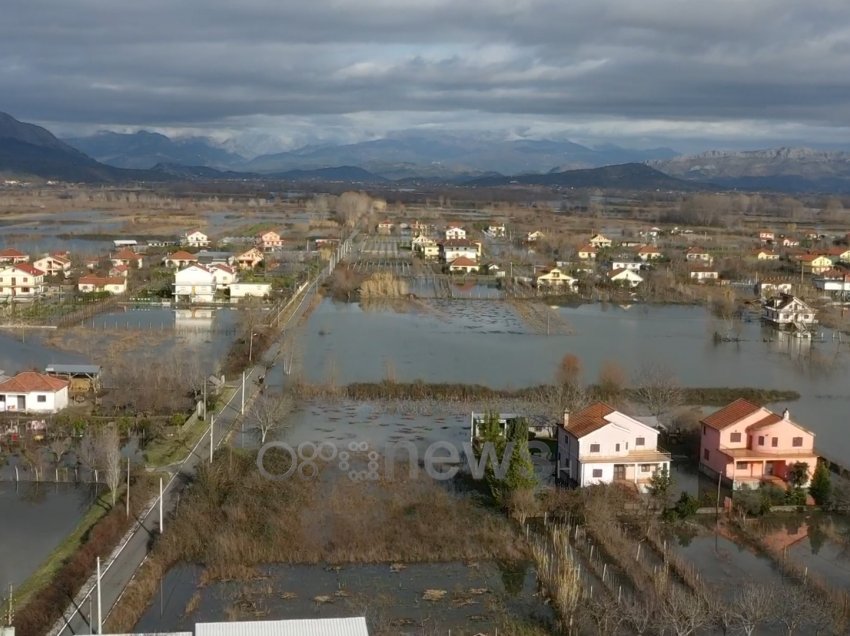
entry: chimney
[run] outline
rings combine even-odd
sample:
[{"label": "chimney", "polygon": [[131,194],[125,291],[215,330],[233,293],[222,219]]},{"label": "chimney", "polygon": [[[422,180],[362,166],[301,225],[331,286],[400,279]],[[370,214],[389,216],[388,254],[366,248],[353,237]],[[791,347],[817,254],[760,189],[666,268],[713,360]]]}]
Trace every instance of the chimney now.
[{"label": "chimney", "polygon": [[788,409],[786,408],[785,408],[782,414],[783,421],[784,420],[790,420],[790,413]]},{"label": "chimney", "polygon": [[564,411],[563,421],[563,425],[565,429],[568,427],[569,423],[569,418],[570,414],[568,409]]}]

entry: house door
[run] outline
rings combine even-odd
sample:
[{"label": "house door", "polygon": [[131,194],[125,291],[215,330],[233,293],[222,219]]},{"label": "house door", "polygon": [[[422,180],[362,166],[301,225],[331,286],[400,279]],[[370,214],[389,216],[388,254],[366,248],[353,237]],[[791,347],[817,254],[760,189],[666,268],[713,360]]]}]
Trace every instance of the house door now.
[{"label": "house door", "polygon": [[765,461],[764,471],[764,475],[769,476],[775,475],[774,474],[774,462],[772,461],[767,461],[766,463]]},{"label": "house door", "polygon": [[16,408],[17,411],[25,411],[26,409],[25,400],[25,396],[21,395],[23,396],[16,396],[17,403]]},{"label": "house door", "polygon": [[625,465],[614,465],[614,480],[625,480],[626,476],[626,469]]}]

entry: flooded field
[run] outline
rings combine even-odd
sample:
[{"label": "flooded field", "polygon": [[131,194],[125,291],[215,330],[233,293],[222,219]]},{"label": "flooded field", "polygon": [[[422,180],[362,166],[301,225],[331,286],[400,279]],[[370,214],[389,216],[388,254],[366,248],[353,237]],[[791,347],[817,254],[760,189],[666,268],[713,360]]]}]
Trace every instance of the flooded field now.
[{"label": "flooded field", "polygon": [[172,568],[163,580],[161,590],[133,630],[139,633],[191,630],[195,622],[204,621],[317,618],[366,615],[371,634],[414,632],[474,634],[498,627],[505,612],[516,618],[546,622],[552,616],[536,595],[535,579],[532,568],[505,568],[493,563],[435,563],[394,567],[388,564],[337,567],[272,565],[260,568],[256,580],[244,582],[212,582],[202,586],[203,568],[186,564]]},{"label": "flooded field", "polygon": [[0,583],[2,589],[7,590],[10,584],[19,585],[27,579],[74,528],[94,501],[93,489],[87,485],[32,483],[17,484],[0,481]]},{"label": "flooded field", "polygon": [[850,345],[832,339],[832,332],[823,330],[824,340],[807,341],[783,337],[755,322],[743,323],[739,342],[714,343],[712,335],[720,327],[704,308],[689,306],[633,306],[627,309],[617,306],[596,304],[558,308],[559,315],[569,326],[572,334],[546,336],[532,333],[505,302],[440,301],[416,303],[404,311],[379,306],[367,307],[324,300],[302,331],[303,349],[310,353],[303,362],[303,373],[310,381],[343,383],[385,380],[388,367],[398,381],[478,383],[494,387],[519,387],[552,381],[557,363],[568,352],[582,359],[585,381],[594,381],[603,363],[612,360],[634,375],[645,362],[659,362],[673,370],[683,385],[704,387],[747,386],[800,391],[801,399],[788,405],[771,405],[778,409],[788,406],[795,419],[818,434],[816,445],[840,457],[850,456],[850,438],[844,434],[842,423],[850,403],[850,385],[847,381]]}]

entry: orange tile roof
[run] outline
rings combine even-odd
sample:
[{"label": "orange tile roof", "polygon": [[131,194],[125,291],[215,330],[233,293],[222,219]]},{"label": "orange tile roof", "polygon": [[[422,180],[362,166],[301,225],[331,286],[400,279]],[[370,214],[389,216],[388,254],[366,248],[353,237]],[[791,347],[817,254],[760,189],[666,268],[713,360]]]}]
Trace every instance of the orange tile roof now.
[{"label": "orange tile roof", "polygon": [[0,251],[0,258],[15,258],[24,257],[27,255],[14,248],[6,248]]},{"label": "orange tile roof", "polygon": [[754,430],[769,426],[783,420],[782,416],[776,414],[772,412],[768,415],[747,427],[747,430]]},{"label": "orange tile roof", "polygon": [[4,382],[0,383],[0,393],[6,394],[13,393],[28,393],[37,391],[42,392],[56,392],[70,385],[69,381],[32,371],[28,371],[20,373]]},{"label": "orange tile roof", "polygon": [[179,260],[196,261],[197,259],[196,255],[182,250],[179,250],[167,256],[167,260]]},{"label": "orange tile roof", "polygon": [[466,267],[471,266],[477,266],[477,264],[474,260],[461,256],[452,261],[449,266],[462,266]]},{"label": "orange tile roof", "polygon": [[19,263],[13,266],[16,269],[24,272],[34,276],[43,276],[44,272],[41,270],[36,268],[32,265],[28,263]]},{"label": "orange tile roof", "polygon": [[762,408],[743,398],[739,398],[728,405],[701,420],[702,423],[714,429],[721,430]]},{"label": "orange tile roof", "polygon": [[614,408],[603,402],[596,402],[581,410],[574,414],[570,414],[566,428],[566,430],[572,433],[576,438],[580,438],[601,428],[610,423],[604,418],[614,412]]},{"label": "orange tile roof", "polygon": [[138,260],[141,256],[128,248],[124,248],[116,253],[112,257],[113,259],[128,260]]}]

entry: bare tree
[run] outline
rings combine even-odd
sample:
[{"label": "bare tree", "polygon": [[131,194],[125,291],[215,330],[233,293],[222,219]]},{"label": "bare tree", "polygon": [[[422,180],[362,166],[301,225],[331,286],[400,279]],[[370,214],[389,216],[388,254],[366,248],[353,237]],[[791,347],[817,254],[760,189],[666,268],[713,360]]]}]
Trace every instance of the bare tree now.
[{"label": "bare tree", "polygon": [[671,584],[666,590],[661,599],[659,616],[661,631],[669,630],[678,636],[690,636],[708,624],[711,618],[711,610],[707,599],[702,594],[692,594],[680,587]]},{"label": "bare tree", "polygon": [[656,619],[656,610],[652,596],[648,595],[648,599],[645,603],[635,598],[624,603],[622,608],[625,620],[637,636],[642,636],[651,632]]},{"label": "bare tree", "polygon": [[281,394],[273,395],[264,393],[258,397],[251,407],[251,415],[255,422],[260,435],[260,443],[264,444],[269,434],[284,427],[288,424],[286,418],[292,410],[293,402],[291,397],[287,394]]},{"label": "bare tree", "polygon": [[799,631],[802,626],[808,624],[814,601],[812,597],[803,586],[789,582],[777,589],[775,596],[774,611],[777,620],[784,630],[787,636],[791,636]]},{"label": "bare tree", "polygon": [[568,385],[572,386],[580,384],[582,372],[582,364],[580,358],[573,354],[568,353],[564,355],[559,364],[556,373],[556,382],[560,385]]},{"label": "bare tree", "polygon": [[597,636],[612,636],[616,633],[626,617],[616,600],[607,594],[601,593],[583,603],[583,611],[589,618],[595,627]]},{"label": "bare tree", "polygon": [[634,386],[635,398],[647,406],[652,414],[657,417],[681,403],[683,397],[681,388],[672,372],[663,365],[650,363],[641,366],[635,377]]},{"label": "bare tree", "polygon": [[597,391],[601,400],[618,401],[626,382],[626,376],[624,371],[620,365],[616,362],[610,361],[604,361],[600,369],[597,384]]},{"label": "bare tree", "polygon": [[121,467],[121,451],[120,438],[117,428],[113,423],[101,428],[96,435],[96,445],[98,466],[103,473],[111,493],[111,500],[113,507],[116,502],[118,487],[121,481],[122,474]]},{"label": "bare tree", "polygon": [[57,437],[50,441],[48,446],[49,450],[53,456],[57,468],[63,458],[70,450],[72,446],[72,439],[69,437]]},{"label": "bare tree", "polygon": [[747,636],[752,636],[758,627],[772,617],[777,608],[775,595],[772,588],[749,583],[738,591],[730,608],[731,623],[741,632]]}]

